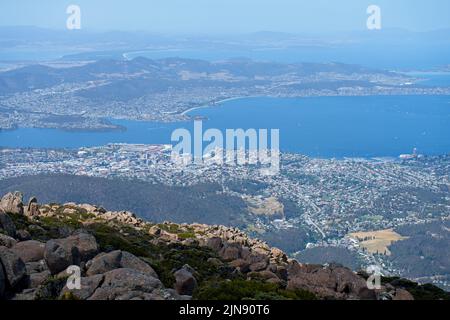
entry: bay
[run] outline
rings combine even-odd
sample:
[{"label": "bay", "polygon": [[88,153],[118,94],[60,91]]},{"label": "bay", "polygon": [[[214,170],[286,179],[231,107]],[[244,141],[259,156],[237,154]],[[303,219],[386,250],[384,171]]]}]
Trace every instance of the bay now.
[{"label": "bay", "polygon": [[[280,129],[280,144],[282,151],[299,153],[314,157],[368,157],[397,157],[401,154],[411,152],[414,147],[421,153],[431,155],[450,154],[450,96],[368,96],[366,97],[325,97],[303,98],[245,98],[226,101],[216,106],[200,108],[190,111],[189,116],[202,116],[204,130],[211,128],[220,129],[225,136],[225,129]],[[171,133],[178,128],[185,128],[193,132],[193,122],[162,123],[121,120],[112,121],[125,127],[127,131],[99,132],[76,132],[51,129],[21,128],[11,131],[0,131],[0,147],[11,147],[79,148],[85,146],[96,146],[114,143],[171,144]]]}]

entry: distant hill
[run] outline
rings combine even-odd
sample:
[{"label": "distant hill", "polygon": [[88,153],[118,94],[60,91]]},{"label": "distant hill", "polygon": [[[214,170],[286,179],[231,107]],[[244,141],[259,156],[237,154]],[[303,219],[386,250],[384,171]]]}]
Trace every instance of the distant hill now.
[{"label": "distant hill", "polygon": [[[37,64],[15,69],[0,73],[0,96],[36,89],[48,88],[63,83],[73,83],[91,81],[103,79],[108,81],[112,84],[80,92],[80,96],[88,97],[114,98],[110,93],[121,89],[117,96],[123,97],[119,100],[125,100],[151,93],[160,92],[165,92],[168,88],[187,85],[200,87],[217,84],[224,85],[224,81],[217,77],[212,79],[209,75],[225,75],[235,78],[235,81],[253,81],[257,78],[269,80],[274,77],[290,76],[295,75],[302,77],[317,75],[321,73],[335,73],[344,75],[363,74],[375,74],[390,75],[390,73],[382,70],[376,70],[354,65],[335,63],[311,63],[285,64],[270,62],[259,62],[246,59],[233,60],[218,62],[210,62],[201,60],[174,58],[155,60],[139,57],[132,60],[119,60],[107,59],[69,68],[53,68]],[[127,95],[127,91],[134,88],[139,92],[133,93]],[[327,87],[327,83],[321,82],[317,86],[322,88]],[[180,73],[186,74],[189,79],[180,79]],[[368,82],[361,81],[357,84],[363,84],[370,86]],[[350,86],[356,84],[350,82],[345,85]],[[342,87],[342,81],[338,82]],[[334,88],[334,84],[328,83]]]},{"label": "distant hill", "polygon": [[219,189],[217,185],[206,184],[189,187],[173,187],[152,184],[147,182],[79,176],[59,175],[40,175],[0,180],[0,194],[20,190],[24,193],[26,199],[35,196],[47,203],[55,202],[62,203],[72,201],[79,203],[96,203],[111,210],[120,210],[125,207],[129,210],[135,212],[144,218],[157,222],[168,220],[176,222],[219,224],[230,226],[242,226],[244,222],[242,213],[246,211],[246,206],[241,198],[218,194]]}]

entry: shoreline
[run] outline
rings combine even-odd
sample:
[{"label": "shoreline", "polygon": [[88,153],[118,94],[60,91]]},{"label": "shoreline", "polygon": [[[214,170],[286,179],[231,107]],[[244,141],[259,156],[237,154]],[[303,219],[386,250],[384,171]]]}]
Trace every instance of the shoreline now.
[{"label": "shoreline", "polygon": [[244,99],[251,98],[255,98],[262,97],[264,96],[238,96],[240,97],[236,97],[228,98],[224,99],[213,102],[210,102],[207,104],[195,107],[190,108],[180,113],[180,115],[184,116],[188,114],[190,112],[199,109],[207,108],[211,107],[215,107],[226,102]]},{"label": "shoreline", "polygon": [[[385,155],[371,156],[328,156],[308,155],[308,154],[290,151],[280,151],[280,155],[291,155],[302,156],[310,159],[323,160],[349,161],[360,162],[371,162],[375,163],[390,162],[396,162],[413,161],[416,159],[401,159],[400,156]],[[78,151],[82,149],[107,147],[109,145],[127,145],[131,146],[134,145],[157,146],[171,145],[168,143],[158,143],[150,144],[134,143],[112,142],[107,144],[91,146],[69,147],[37,147],[33,146],[21,147],[0,145],[0,153],[15,150],[45,150],[49,151],[53,150]],[[423,158],[450,157],[450,150],[449,152],[440,154],[434,154],[424,155]]]}]

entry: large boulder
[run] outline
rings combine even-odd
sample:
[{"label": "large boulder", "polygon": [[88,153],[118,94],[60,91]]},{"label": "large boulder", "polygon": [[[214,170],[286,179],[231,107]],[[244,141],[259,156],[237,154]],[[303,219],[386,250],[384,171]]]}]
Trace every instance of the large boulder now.
[{"label": "large boulder", "polygon": [[242,273],[246,273],[250,271],[250,265],[246,260],[242,259],[238,259],[230,262],[229,265],[235,268],[240,272]]},{"label": "large boulder", "polygon": [[87,277],[83,277],[80,279],[81,287],[80,289],[69,289],[66,285],[61,292],[60,297],[62,299],[72,299],[74,298],[80,300],[87,300],[95,291],[101,284],[105,276],[98,274],[100,275],[96,275]]},{"label": "large boulder", "polygon": [[0,230],[3,230],[3,232],[12,237],[15,237],[16,235],[16,228],[14,223],[11,218],[7,213],[3,212],[0,209]]},{"label": "large boulder", "polygon": [[122,251],[122,256],[120,262],[122,268],[127,268],[136,270],[153,277],[158,278],[157,274],[152,267],[145,262],[143,261],[139,258],[126,251]]},{"label": "large boulder", "polygon": [[74,244],[69,242],[65,242],[57,240],[50,240],[45,244],[44,258],[52,274],[56,274],[64,270],[69,266],[79,263],[79,257],[78,252]]},{"label": "large boulder", "polygon": [[142,299],[153,299],[162,298],[158,291],[158,290],[162,289],[162,283],[156,278],[133,269],[121,268],[104,273],[104,280],[101,286],[97,288],[89,300],[117,300]]},{"label": "large boulder", "polygon": [[79,254],[81,261],[87,261],[92,258],[98,253],[99,249],[97,242],[94,236],[88,233],[81,232],[73,236],[68,237],[65,241],[73,242]]},{"label": "large boulder", "polygon": [[267,255],[262,254],[258,253],[252,253],[247,257],[246,261],[249,263],[249,267],[250,271],[256,272],[257,271],[261,271],[267,268],[269,263],[269,259]]},{"label": "large boulder", "polygon": [[183,295],[187,295],[192,296],[192,295],[194,291],[197,287],[197,281],[194,276],[193,273],[193,269],[186,265],[184,267],[174,273],[175,281],[176,279],[175,285],[175,289],[178,294]]},{"label": "large boulder", "polygon": [[45,271],[48,271],[48,268],[46,263],[45,260],[41,260],[36,262],[31,262],[25,263],[26,267],[26,270],[27,274],[38,273]]},{"label": "large boulder", "polygon": [[23,194],[17,191],[13,193],[8,193],[4,196],[2,198],[0,201],[0,209],[7,213],[22,214],[23,214]]},{"label": "large boulder", "polygon": [[39,206],[36,197],[31,197],[28,202],[28,204],[26,208],[24,214],[30,217],[31,217],[39,215]]},{"label": "large boulder", "polygon": [[120,268],[120,263],[122,255],[122,251],[117,250],[107,253],[101,253],[92,259],[93,260],[88,261],[86,265],[87,269],[86,274],[89,276],[105,273],[112,270]]},{"label": "large boulder", "polygon": [[4,246],[10,248],[14,246],[17,242],[15,239],[7,235],[0,233],[0,246]]},{"label": "large boulder", "polygon": [[64,270],[71,265],[78,265],[82,262],[86,262],[98,252],[98,246],[96,240],[92,235],[85,233],[78,233],[78,234],[62,239],[51,240],[46,243],[44,253],[44,258],[52,274],[56,274]]},{"label": "large boulder", "polygon": [[14,288],[19,285],[26,275],[26,271],[25,264],[13,251],[8,248],[4,247],[0,247],[0,263],[2,264],[6,278],[7,284],[9,284],[10,288]]},{"label": "large boulder", "polygon": [[206,246],[207,246],[217,252],[222,248],[223,244],[223,242],[221,238],[217,237],[214,237],[207,239]]},{"label": "large boulder", "polygon": [[31,288],[37,288],[45,282],[51,275],[49,271],[47,270],[44,271],[36,273],[33,273],[29,275],[29,283],[28,287]]},{"label": "large boulder", "polygon": [[300,265],[296,262],[289,270],[288,289],[303,289],[314,293],[323,298],[342,299],[358,299],[360,294],[364,293],[364,296],[367,297],[367,285],[365,280],[351,271],[352,270],[339,266],[322,267],[322,266]]},{"label": "large boulder", "polygon": [[31,262],[37,262],[45,258],[44,257],[45,243],[33,240],[26,241],[20,242],[13,246],[11,250],[26,263]]},{"label": "large boulder", "polygon": [[219,255],[220,255],[222,259],[229,261],[237,260],[237,259],[241,258],[241,254],[242,246],[238,244],[227,244],[219,251]]},{"label": "large boulder", "polygon": [[247,278],[249,279],[260,280],[271,283],[280,284],[282,283],[282,280],[274,273],[270,271],[266,270],[258,272],[250,272],[247,274]]},{"label": "large boulder", "polygon": [[88,275],[102,274],[112,270],[120,268],[124,268],[133,269],[149,275],[153,277],[158,278],[157,274],[152,267],[145,262],[139,258],[128,252],[124,251],[117,250],[107,253],[102,253],[98,255],[93,259],[87,263],[88,269],[86,273]]},{"label": "large boulder", "polygon": [[411,293],[406,290],[399,288],[397,288],[395,294],[393,298],[393,300],[414,300],[414,298]]}]

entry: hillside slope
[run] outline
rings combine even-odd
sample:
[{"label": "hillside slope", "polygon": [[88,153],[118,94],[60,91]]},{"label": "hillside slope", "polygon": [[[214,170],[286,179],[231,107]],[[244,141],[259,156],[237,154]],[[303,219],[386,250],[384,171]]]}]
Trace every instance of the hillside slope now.
[{"label": "hillside slope", "polygon": [[[398,279],[386,279],[380,290],[368,290],[364,276],[340,266],[305,265],[288,258],[281,250],[269,247],[266,243],[249,237],[237,229],[217,225],[164,223],[154,224],[143,220],[128,212],[111,212],[97,206],[71,203],[40,205],[34,197],[24,206],[20,192],[5,194],[0,203],[0,296],[4,299],[28,300],[69,299],[111,300],[194,299],[268,299],[379,299],[448,298],[448,294],[434,287],[422,286]],[[77,265],[81,273],[81,289],[70,289],[67,284],[68,270]]]}]

